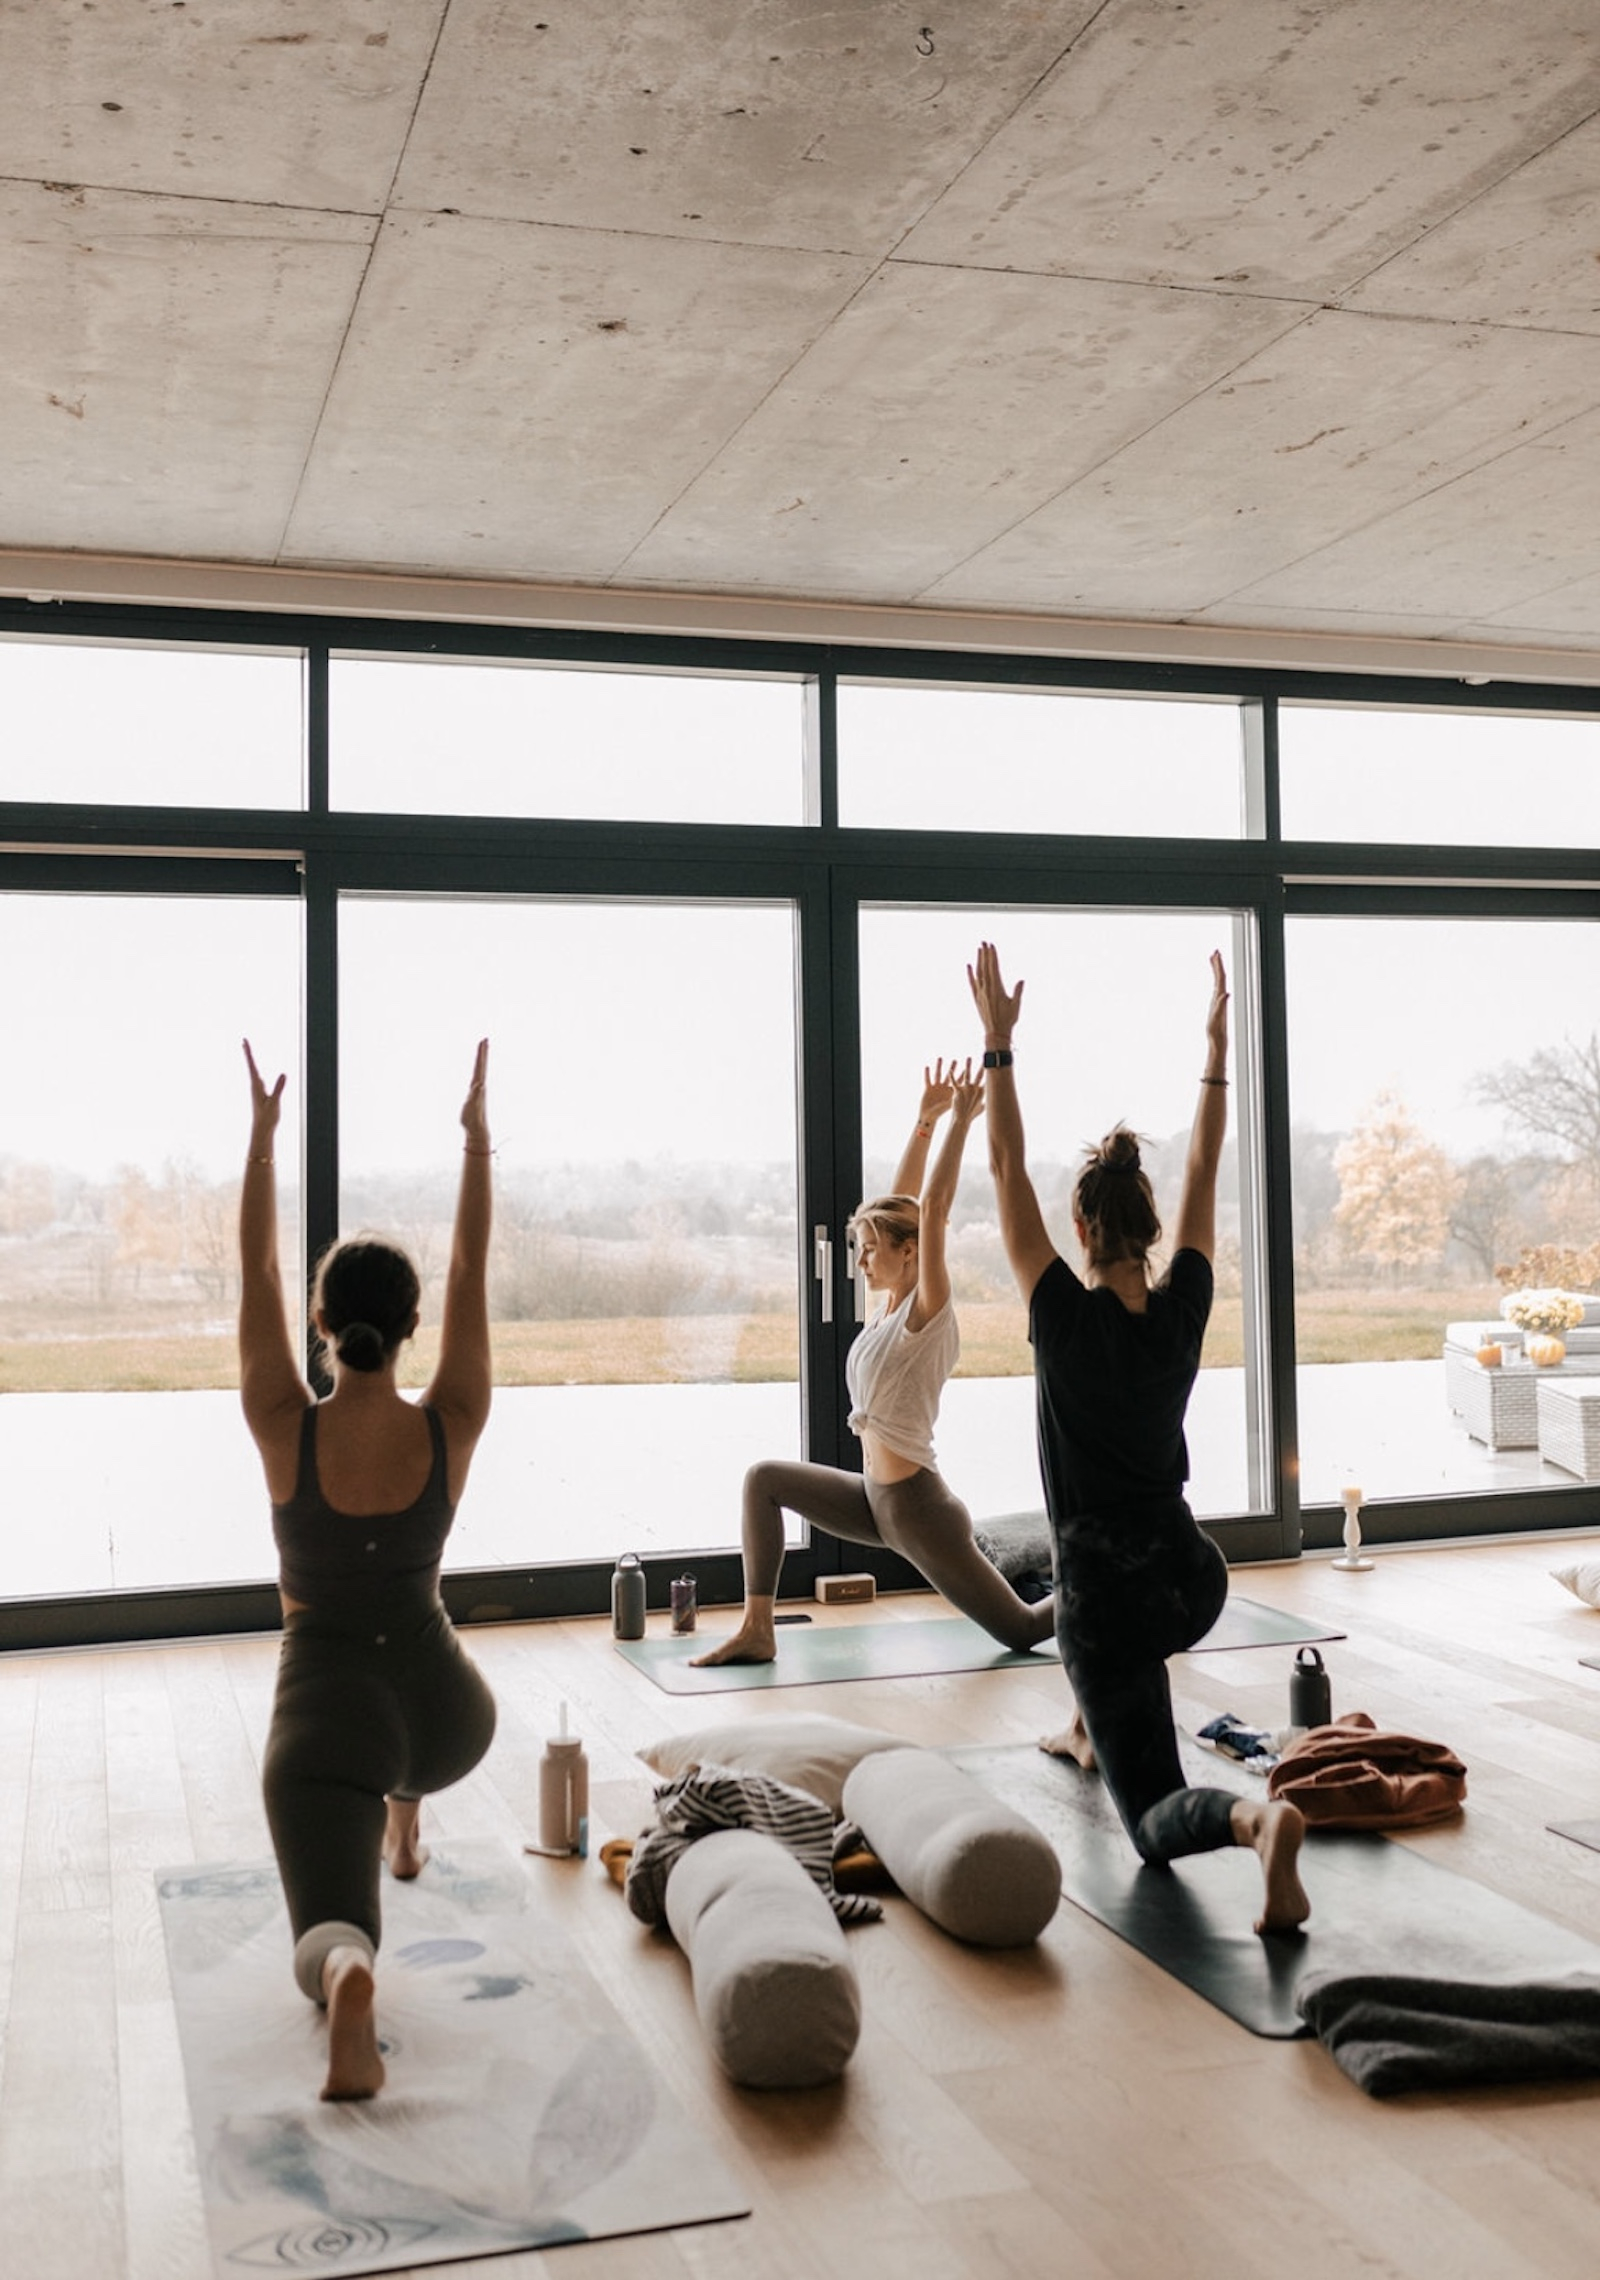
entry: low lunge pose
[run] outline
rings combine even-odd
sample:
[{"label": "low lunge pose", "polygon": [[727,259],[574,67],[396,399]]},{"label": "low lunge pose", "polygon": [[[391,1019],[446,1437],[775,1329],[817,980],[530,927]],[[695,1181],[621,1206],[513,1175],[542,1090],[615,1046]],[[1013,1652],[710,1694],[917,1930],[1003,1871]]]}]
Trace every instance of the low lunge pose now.
[{"label": "low lunge pose", "polygon": [[1185,1496],[1188,1462],[1183,1426],[1212,1299],[1216,1177],[1226,1125],[1227,989],[1221,958],[1214,953],[1205,1055],[1168,1275],[1152,1284],[1147,1256],[1162,1232],[1134,1133],[1119,1125],[1089,1156],[1075,1188],[1072,1219],[1087,1265],[1081,1282],[1052,1246],[1027,1169],[1012,1050],[1024,985],[1006,992],[995,947],[983,943],[969,975],[985,1034],[991,1160],[1006,1248],[1029,1313],[1036,1374],[1041,1465],[1056,1548],[1056,1637],[1077,1704],[1073,1725],[1042,1746],[1100,1770],[1141,1858],[1159,1866],[1185,1854],[1246,1845],[1259,1854],[1266,1891],[1258,1933],[1293,1931],[1310,1912],[1297,1867],[1304,1822],[1295,1806],[1242,1799],[1223,1789],[1186,1787],[1172,1717],[1165,1658],[1191,1646],[1213,1626],[1227,1598],[1227,1564],[1193,1519]]},{"label": "low lunge pose", "polygon": [[[936,1590],[1008,1648],[1027,1649],[1050,1637],[1052,1608],[1023,1601],[976,1547],[969,1513],[937,1470],[932,1435],[942,1390],[959,1357],[959,1339],[946,1260],[946,1234],[968,1132],[983,1107],[983,1081],[968,1061],[963,1069],[938,1063],[926,1076],[919,1114],[897,1170],[895,1192],[862,1204],[852,1217],[858,1262],[869,1289],[887,1301],[853,1343],[847,1362],[851,1428],[863,1442],[864,1475],[815,1464],[766,1461],[751,1467],[744,1481],[742,1531],[745,1597],[742,1622],[735,1635],[696,1660],[704,1664],[771,1661],[776,1653],[774,1609],[785,1545],[784,1510],[792,1510],[826,1533],[861,1544],[889,1547],[915,1565]],[[924,1173],[935,1124],[947,1110],[950,1124],[925,1185]]]},{"label": "low lunge pose", "polygon": [[416,1876],[427,1856],[417,1837],[421,1796],[460,1780],[483,1756],[496,1725],[493,1695],[458,1640],[438,1593],[441,1555],[491,1399],[485,1269],[491,1211],[490,1149],[485,1104],[487,1044],[480,1044],[462,1118],[465,1144],[437,1367],[420,1404],[403,1397],[395,1379],[400,1348],[417,1327],[420,1285],[409,1257],[387,1243],[366,1237],[339,1242],[321,1259],[312,1299],[313,1326],[329,1352],[334,1389],[319,1403],[298,1368],[279,1270],[274,1155],[284,1079],[267,1089],[247,1044],[253,1119],[241,1199],[241,1389],[245,1417],[264,1464],[279,1555],[284,1634],[263,1774],[266,1808],[296,1943],[293,1970],[303,1993],[328,2010],[329,2050],[324,2099],[370,2098],[385,2081],[374,2014],[374,1963],[380,1935],[380,1860],[399,1878]]}]

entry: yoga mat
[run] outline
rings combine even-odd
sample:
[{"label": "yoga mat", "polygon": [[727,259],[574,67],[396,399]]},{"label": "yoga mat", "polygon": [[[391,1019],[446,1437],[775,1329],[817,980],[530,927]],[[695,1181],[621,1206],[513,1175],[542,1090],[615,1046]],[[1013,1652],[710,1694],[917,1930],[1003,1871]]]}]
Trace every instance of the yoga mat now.
[{"label": "yoga mat", "polygon": [[[903,1622],[866,1621],[782,1631],[776,1662],[690,1668],[690,1660],[732,1629],[732,1613],[725,1629],[712,1624],[690,1638],[662,1637],[615,1642],[617,1650],[665,1692],[684,1695],[998,1669],[1057,1660],[1053,1641],[1029,1652],[1005,1649],[967,1617],[921,1619]],[[1216,1626],[1191,1651],[1196,1653],[1334,1639],[1346,1635],[1252,1601],[1230,1597]]]},{"label": "yoga mat", "polygon": [[[1058,1850],[1065,1897],[1183,1984],[1258,2036],[1290,2040],[1310,2033],[1294,2007],[1300,1980],[1308,1972],[1385,1972],[1511,1983],[1575,1967],[1600,1972],[1600,1947],[1378,1833],[1310,1831],[1302,1854],[1302,1877],[1314,1908],[1305,1935],[1260,1939],[1250,1929],[1260,1908],[1261,1879],[1254,1852],[1241,1847],[1182,1859],[1166,1870],[1142,1866],[1099,1778],[1032,1748],[969,1748],[942,1753],[1033,1821]],[[1186,1777],[1196,1786],[1218,1787],[1259,1799],[1264,1785],[1181,1737]]]},{"label": "yoga mat", "polygon": [[385,1936],[378,1969],[378,2017],[389,2082],[372,2102],[321,2104],[326,2042],[320,2012],[297,1991],[290,1973],[292,1944],[276,1871],[270,1864],[162,1870],[157,1881],[212,2246],[219,2271],[356,2275],[746,2215],[749,2205],[719,2158],[673,2105],[642,2051],[537,1898],[537,1877],[498,1845],[438,1846],[415,1882],[384,1882]]}]

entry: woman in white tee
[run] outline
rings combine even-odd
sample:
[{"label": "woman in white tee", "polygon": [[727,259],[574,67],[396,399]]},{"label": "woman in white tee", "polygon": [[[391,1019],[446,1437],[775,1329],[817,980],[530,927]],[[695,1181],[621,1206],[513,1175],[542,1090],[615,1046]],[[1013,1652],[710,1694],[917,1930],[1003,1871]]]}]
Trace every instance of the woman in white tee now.
[{"label": "woman in white tee", "polygon": [[[1053,1636],[1053,1601],[1030,1604],[1020,1598],[975,1544],[970,1515],[937,1470],[932,1433],[944,1384],[955,1367],[960,1348],[946,1261],[946,1235],[968,1131],[983,1107],[983,1082],[968,1060],[962,1069],[939,1062],[926,1075],[919,1115],[896,1174],[896,1192],[862,1204],[852,1218],[859,1271],[884,1302],[855,1342],[847,1360],[851,1428],[862,1442],[864,1473],[776,1459],[755,1464],[744,1479],[742,1532],[745,1596],[742,1620],[734,1635],[695,1660],[700,1664],[771,1661],[776,1654],[775,1604],[785,1545],[785,1509],[843,1540],[892,1549],[916,1566],[936,1590],[1008,1648],[1027,1649]],[[923,1180],[935,1123],[948,1110],[951,1120],[933,1168]]]}]

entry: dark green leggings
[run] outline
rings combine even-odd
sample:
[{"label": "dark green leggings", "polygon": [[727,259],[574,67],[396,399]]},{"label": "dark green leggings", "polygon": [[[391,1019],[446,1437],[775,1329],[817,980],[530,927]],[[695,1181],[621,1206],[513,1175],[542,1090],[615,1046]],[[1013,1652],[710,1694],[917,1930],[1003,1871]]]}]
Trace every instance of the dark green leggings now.
[{"label": "dark green leggings", "polygon": [[331,1947],[351,1943],[376,1953],[381,1931],[380,1872],[387,1797],[413,1799],[456,1783],[482,1759],[494,1732],[496,1713],[492,1692],[461,1645],[443,1607],[434,1601],[423,1610],[367,1616],[360,1627],[310,1612],[287,1616],[263,1771],[264,1800],[295,1941],[295,1974],[304,1992],[320,2002],[322,1968]]}]

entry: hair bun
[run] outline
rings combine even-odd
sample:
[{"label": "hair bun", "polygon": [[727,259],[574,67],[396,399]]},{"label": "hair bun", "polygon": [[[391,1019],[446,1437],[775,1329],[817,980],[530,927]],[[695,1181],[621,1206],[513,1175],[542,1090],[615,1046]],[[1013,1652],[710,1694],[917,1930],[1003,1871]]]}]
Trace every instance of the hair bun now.
[{"label": "hair bun", "polygon": [[1103,1139],[1097,1152],[1099,1163],[1109,1172],[1125,1174],[1137,1173],[1141,1168],[1141,1156],[1138,1138],[1128,1127],[1119,1125]]},{"label": "hair bun", "polygon": [[357,1321],[346,1325],[338,1334],[335,1349],[339,1360],[348,1367],[365,1372],[372,1372],[382,1367],[386,1351],[382,1334],[373,1324]]}]

